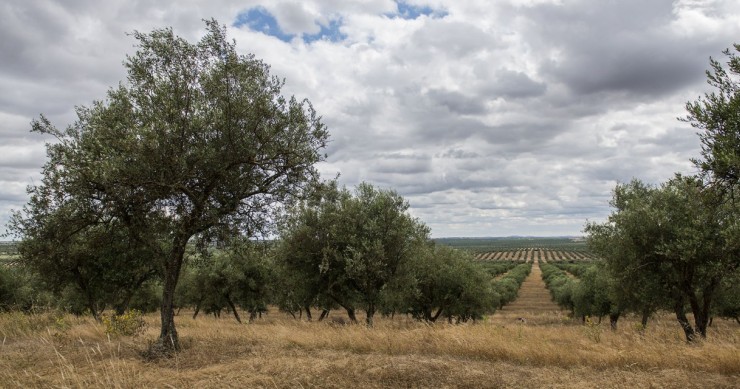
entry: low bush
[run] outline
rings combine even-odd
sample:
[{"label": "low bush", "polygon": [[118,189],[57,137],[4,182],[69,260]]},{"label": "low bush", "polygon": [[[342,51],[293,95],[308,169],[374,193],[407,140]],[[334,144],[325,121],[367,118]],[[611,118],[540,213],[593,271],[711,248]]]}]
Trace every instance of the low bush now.
[{"label": "low bush", "polygon": [[128,311],[121,315],[117,315],[113,314],[109,315],[102,315],[102,321],[105,326],[105,333],[109,335],[120,336],[135,336],[143,333],[146,328],[146,324],[141,311],[133,309]]}]

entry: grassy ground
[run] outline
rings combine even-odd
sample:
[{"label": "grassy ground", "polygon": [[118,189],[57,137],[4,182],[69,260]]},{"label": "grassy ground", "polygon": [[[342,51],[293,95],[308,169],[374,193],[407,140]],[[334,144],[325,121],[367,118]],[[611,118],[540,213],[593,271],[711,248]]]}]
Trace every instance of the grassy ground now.
[{"label": "grassy ground", "polygon": [[0,387],[365,387],[560,387],[564,388],[619,387],[694,387],[721,388],[740,387],[740,325],[719,319],[711,329],[708,340],[695,345],[687,345],[677,324],[668,317],[661,317],[651,323],[644,335],[635,329],[636,320],[622,321],[617,332],[607,331],[608,324],[585,326],[564,317],[558,312],[530,313],[524,324],[504,312],[492,316],[483,323],[459,325],[440,324],[429,326],[402,318],[379,318],[374,329],[357,326],[334,326],[324,323],[297,321],[275,311],[255,323],[239,325],[230,317],[199,317],[196,321],[184,313],[176,318],[184,350],[172,359],[148,362],[140,354],[157,335],[158,315],[146,315],[148,329],[138,337],[107,337],[104,326],[86,318],[45,315],[0,314]]}]

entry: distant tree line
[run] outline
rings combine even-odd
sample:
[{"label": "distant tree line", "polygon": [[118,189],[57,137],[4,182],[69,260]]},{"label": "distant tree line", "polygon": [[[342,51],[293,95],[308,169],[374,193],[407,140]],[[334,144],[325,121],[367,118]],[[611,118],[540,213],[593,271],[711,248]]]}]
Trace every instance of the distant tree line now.
[{"label": "distant tree line", "polygon": [[14,242],[0,242],[0,256],[14,256],[18,254],[17,244]]}]

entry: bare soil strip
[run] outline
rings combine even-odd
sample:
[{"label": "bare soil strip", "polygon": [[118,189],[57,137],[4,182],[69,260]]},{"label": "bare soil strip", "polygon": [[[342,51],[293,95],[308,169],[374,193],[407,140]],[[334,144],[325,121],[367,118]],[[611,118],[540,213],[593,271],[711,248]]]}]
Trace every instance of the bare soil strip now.
[{"label": "bare soil strip", "polygon": [[552,313],[562,313],[561,309],[552,301],[549,293],[541,276],[541,270],[537,262],[534,262],[530,273],[521,286],[517,299],[510,304],[501,309],[501,313],[516,315],[522,317],[526,317],[531,314]]}]

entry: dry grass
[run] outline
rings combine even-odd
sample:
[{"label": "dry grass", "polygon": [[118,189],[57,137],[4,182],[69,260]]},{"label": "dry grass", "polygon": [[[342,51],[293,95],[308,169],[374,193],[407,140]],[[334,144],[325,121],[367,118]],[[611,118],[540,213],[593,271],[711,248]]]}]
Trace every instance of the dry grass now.
[{"label": "dry grass", "polygon": [[[653,322],[644,335],[635,330],[635,321],[625,321],[615,334],[601,327],[588,328],[555,314],[531,314],[524,325],[505,314],[493,316],[483,323],[463,325],[441,324],[430,326],[400,318],[380,319],[373,330],[358,326],[333,327],[324,323],[309,323],[290,319],[279,313],[273,313],[255,324],[239,325],[231,318],[218,319],[203,317],[193,320],[186,314],[178,316],[177,322],[184,348],[175,358],[148,363],[139,355],[157,335],[157,315],[148,315],[149,328],[143,336],[110,338],[104,332],[104,328],[90,319],[44,315],[29,317],[17,314],[0,314],[0,387],[346,387],[350,386],[379,387],[730,387],[740,387],[740,327],[728,321],[716,321],[706,342],[687,346],[675,321],[666,316]],[[598,343],[592,334],[599,330]]]}]

